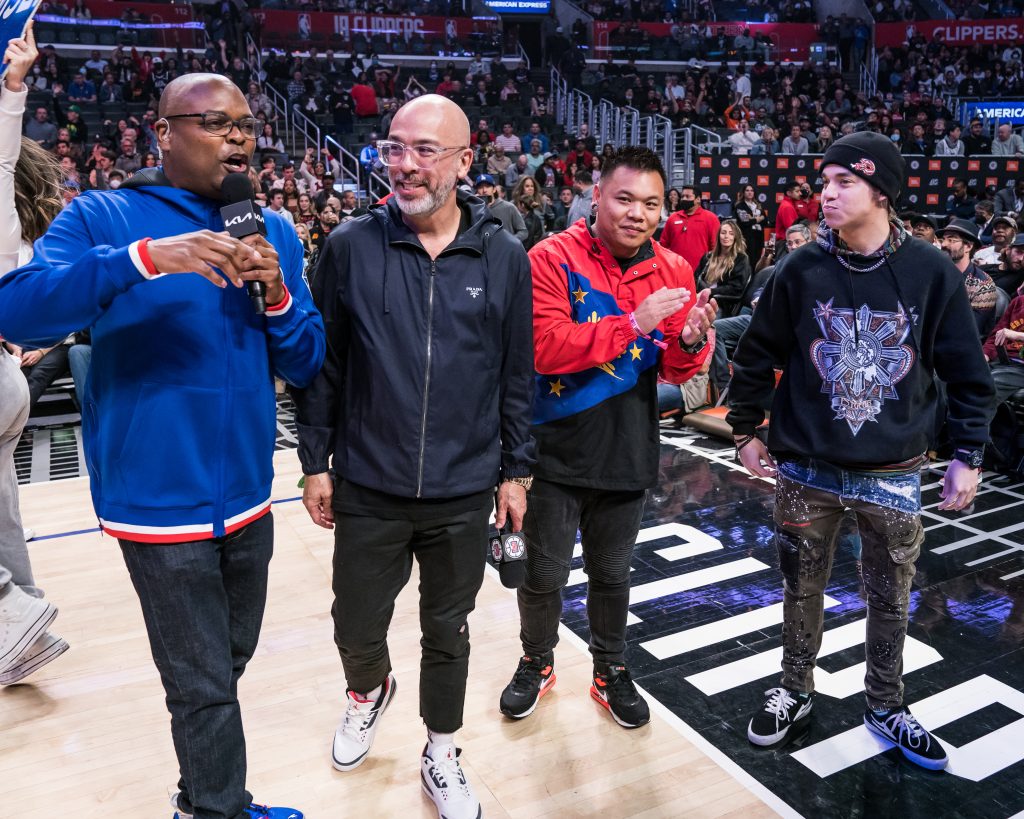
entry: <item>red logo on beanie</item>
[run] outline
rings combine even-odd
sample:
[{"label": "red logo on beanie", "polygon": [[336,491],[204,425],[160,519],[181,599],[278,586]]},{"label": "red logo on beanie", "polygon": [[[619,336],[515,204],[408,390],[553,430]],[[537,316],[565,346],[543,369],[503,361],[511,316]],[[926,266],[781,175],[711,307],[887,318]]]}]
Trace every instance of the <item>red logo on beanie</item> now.
[{"label": "red logo on beanie", "polygon": [[867,158],[863,158],[851,165],[851,169],[858,171],[868,176],[875,175],[876,167],[873,161]]}]

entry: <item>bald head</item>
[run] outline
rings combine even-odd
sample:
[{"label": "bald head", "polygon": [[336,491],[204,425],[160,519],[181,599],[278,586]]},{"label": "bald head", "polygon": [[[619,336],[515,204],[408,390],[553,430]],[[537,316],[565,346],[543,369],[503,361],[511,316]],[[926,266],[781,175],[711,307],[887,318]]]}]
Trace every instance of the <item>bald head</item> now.
[{"label": "bald head", "polygon": [[426,94],[413,99],[401,107],[393,118],[388,135],[396,139],[396,134],[401,133],[405,138],[400,141],[411,141],[414,137],[422,140],[433,141],[445,146],[468,146],[470,142],[470,127],[468,119],[462,109],[448,98],[435,94]]},{"label": "bald head", "polygon": [[210,73],[189,73],[176,78],[168,83],[160,97],[158,115],[162,117],[181,113],[200,112],[208,109],[206,102],[211,95],[222,93],[233,95],[244,101],[241,91],[226,76]]}]

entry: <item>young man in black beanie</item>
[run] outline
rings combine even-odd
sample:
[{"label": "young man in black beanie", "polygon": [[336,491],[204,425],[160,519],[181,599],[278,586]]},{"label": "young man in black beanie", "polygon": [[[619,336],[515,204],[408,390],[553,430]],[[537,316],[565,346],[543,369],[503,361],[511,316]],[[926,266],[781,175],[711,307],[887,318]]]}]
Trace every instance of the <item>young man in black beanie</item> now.
[{"label": "young man in black beanie", "polygon": [[[823,634],[823,592],[830,574],[840,523],[846,510],[855,512],[862,541],[863,581],[867,592],[865,726],[898,747],[909,760],[932,770],[946,767],[946,752],[903,705],[902,655],[908,622],[911,583],[924,535],[920,517],[920,468],[925,464],[936,399],[935,377],[947,384],[949,429],[956,446],[955,459],[946,472],[939,510],[963,510],[974,498],[992,408],[993,388],[960,274],[944,253],[909,235],[892,210],[903,184],[904,164],[894,143],[879,134],[864,131],[839,139],[826,151],[821,164],[823,221],[816,242],[797,249],[778,264],[735,354],[729,417],[741,463],[755,476],[776,478],[774,521],[784,583],[783,677],[748,725],[748,739],[759,746],[782,742],[793,725],[808,718],[814,701],[813,670]],[[765,416],[761,408],[774,382],[773,362],[782,362],[784,371],[773,401],[767,447],[755,433]]]}]

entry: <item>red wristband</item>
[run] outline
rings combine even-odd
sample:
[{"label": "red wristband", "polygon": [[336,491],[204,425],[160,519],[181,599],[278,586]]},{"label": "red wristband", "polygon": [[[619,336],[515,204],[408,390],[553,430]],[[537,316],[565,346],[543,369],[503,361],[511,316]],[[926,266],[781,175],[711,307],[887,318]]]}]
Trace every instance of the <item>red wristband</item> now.
[{"label": "red wristband", "polygon": [[152,240],[150,236],[138,241],[137,248],[138,255],[149,276],[157,276],[161,274],[156,268],[152,260],[147,247],[148,243]]}]

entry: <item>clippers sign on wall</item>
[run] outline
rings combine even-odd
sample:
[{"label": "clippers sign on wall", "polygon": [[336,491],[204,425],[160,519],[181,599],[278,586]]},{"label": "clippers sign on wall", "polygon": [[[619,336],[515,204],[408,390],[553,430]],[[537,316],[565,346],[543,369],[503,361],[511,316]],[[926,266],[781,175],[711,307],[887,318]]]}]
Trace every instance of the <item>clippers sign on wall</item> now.
[{"label": "clippers sign on wall", "polygon": [[383,36],[389,43],[397,39],[407,41],[416,36],[429,40],[455,40],[466,41],[474,36],[490,35],[496,29],[497,21],[492,19],[450,18],[434,16],[410,16],[313,12],[308,13],[268,10],[258,10],[253,13],[261,26],[264,44],[276,46],[305,47],[311,36],[336,42],[336,46],[349,41],[359,34],[369,40],[376,36]]},{"label": "clippers sign on wall", "polygon": [[992,20],[924,20],[911,23],[880,23],[875,26],[875,43],[877,48],[888,46],[896,47],[900,46],[914,36],[921,35],[928,41],[934,40],[953,45],[966,45],[981,44],[996,45],[1003,44],[1019,46],[1024,38],[1024,18],[1005,18]]}]

